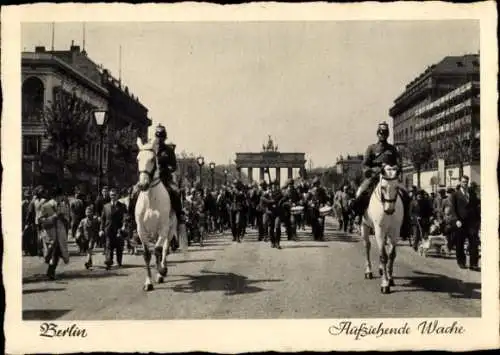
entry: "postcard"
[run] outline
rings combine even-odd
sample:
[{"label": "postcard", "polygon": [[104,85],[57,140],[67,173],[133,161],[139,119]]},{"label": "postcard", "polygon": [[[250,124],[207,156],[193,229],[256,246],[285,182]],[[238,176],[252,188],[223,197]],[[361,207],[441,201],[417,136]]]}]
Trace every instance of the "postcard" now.
[{"label": "postcard", "polygon": [[337,4],[312,3],[286,4],[261,2],[229,6],[204,3],[158,4],[41,4],[1,7],[2,189],[3,272],[6,297],[5,329],[7,353],[61,353],[103,351],[219,352],[373,350],[473,350],[499,347],[499,210],[496,172],[498,147],[496,10],[493,2],[466,4],[396,2]]}]

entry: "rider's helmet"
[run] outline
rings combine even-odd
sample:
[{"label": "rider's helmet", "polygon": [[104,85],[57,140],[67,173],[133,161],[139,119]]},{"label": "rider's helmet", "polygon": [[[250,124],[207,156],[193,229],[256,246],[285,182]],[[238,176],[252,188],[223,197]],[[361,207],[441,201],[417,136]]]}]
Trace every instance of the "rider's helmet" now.
[{"label": "rider's helmet", "polygon": [[387,137],[389,136],[389,125],[385,121],[378,124],[377,132],[377,135],[381,135]]},{"label": "rider's helmet", "polygon": [[167,138],[167,134],[166,129],[163,125],[159,124],[158,125],[155,130],[155,137],[159,138],[160,139],[164,140]]}]

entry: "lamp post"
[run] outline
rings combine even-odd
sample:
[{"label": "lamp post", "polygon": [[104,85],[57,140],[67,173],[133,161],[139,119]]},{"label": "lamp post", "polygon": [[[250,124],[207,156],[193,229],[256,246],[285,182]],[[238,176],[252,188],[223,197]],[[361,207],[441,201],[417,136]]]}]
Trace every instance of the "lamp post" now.
[{"label": "lamp post", "polygon": [[224,169],[224,182],[225,186],[227,186],[227,182],[228,170],[226,169]]},{"label": "lamp post", "polygon": [[202,185],[203,187],[202,178],[202,167],[204,164],[204,157],[200,156],[197,159],[197,164],[199,165],[200,181],[200,185]]},{"label": "lamp post", "polygon": [[102,190],[101,189],[102,175],[103,151],[103,135],[104,127],[103,127],[106,121],[107,111],[105,110],[96,110],[93,112],[96,123],[99,129],[100,138],[99,161],[98,185],[98,191]]},{"label": "lamp post", "polygon": [[211,173],[211,187],[213,191],[214,188],[214,174],[215,164],[214,162],[210,162],[209,166]]}]

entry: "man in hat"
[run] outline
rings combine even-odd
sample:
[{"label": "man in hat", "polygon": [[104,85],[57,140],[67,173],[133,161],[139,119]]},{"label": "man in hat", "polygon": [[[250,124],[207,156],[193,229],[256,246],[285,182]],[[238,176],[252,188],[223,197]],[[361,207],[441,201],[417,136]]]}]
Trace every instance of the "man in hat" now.
[{"label": "man in hat", "polygon": [[157,153],[157,158],[160,178],[170,196],[172,207],[176,214],[178,222],[178,230],[183,233],[185,229],[184,224],[184,212],[182,208],[182,204],[179,190],[175,183],[172,175],[177,169],[177,162],[175,152],[173,148],[165,143],[167,136],[166,128],[160,124],[156,127],[155,136],[154,148]]},{"label": "man in hat", "polygon": [[35,188],[34,192],[34,196],[28,206],[26,215],[24,231],[29,234],[29,229],[32,229],[33,233],[32,239],[33,247],[31,251],[33,255],[43,256],[43,244],[40,238],[40,231],[41,229],[39,221],[41,214],[41,208],[43,204],[47,201],[47,190],[42,186],[40,185]]},{"label": "man in hat", "polygon": [[243,232],[244,222],[243,218],[244,218],[243,214],[246,208],[246,202],[247,202],[245,194],[243,190],[243,183],[236,178],[233,183],[233,188],[231,208],[231,226],[233,237],[233,241],[241,242],[241,237]]},{"label": "man in hat", "polygon": [[[377,132],[378,142],[369,146],[365,152],[364,159],[362,164],[365,178],[358,189],[356,196],[352,204],[352,210],[355,216],[361,218],[368,206],[371,194],[378,181],[383,164],[396,165],[400,174],[402,167],[401,157],[395,146],[387,142],[389,135],[389,125],[385,122],[378,124]],[[409,208],[410,198],[405,188],[401,184],[400,188],[404,209],[404,216],[401,231],[401,238],[405,240],[410,232],[411,225],[409,213]]]},{"label": "man in hat", "polygon": [[258,231],[258,241],[262,241],[266,235],[264,227],[264,219],[265,207],[262,203],[262,197],[267,189],[267,185],[265,181],[261,181],[257,187],[254,197],[256,201],[255,210],[255,219],[256,227]]},{"label": "man in hat", "polygon": [[329,201],[327,193],[325,188],[321,184],[319,177],[315,176],[312,182],[311,199],[309,203],[311,218],[311,224],[312,232],[314,240],[321,241],[324,239],[324,222],[325,218],[320,216],[320,208],[326,205]]},{"label": "man in hat", "polygon": [[112,188],[110,191],[110,201],[104,205],[100,221],[100,230],[99,234],[101,238],[105,238],[106,242],[105,247],[105,261],[106,269],[109,270],[113,264],[113,259],[114,253],[116,250],[116,257],[118,266],[122,266],[123,246],[123,241],[120,237],[120,229],[125,229],[124,223],[125,217],[127,213],[125,205],[118,201],[117,189]]},{"label": "man in hat", "polygon": [[271,183],[271,194],[270,198],[271,202],[270,211],[270,232],[271,246],[272,248],[281,249],[280,243],[281,237],[281,222],[284,218],[284,214],[286,198],[283,194],[280,188],[279,184],[280,183],[276,180]]},{"label": "man in hat", "polygon": [[70,203],[70,213],[71,235],[76,242],[79,248],[80,253],[86,252],[84,245],[80,239],[76,238],[76,232],[81,220],[85,217],[85,208],[84,204],[83,199],[79,190],[75,190],[75,194],[74,198]]},{"label": "man in hat", "polygon": [[293,228],[296,223],[296,216],[292,215],[291,208],[299,204],[301,200],[301,197],[298,191],[295,187],[295,182],[291,177],[287,182],[285,186],[285,194],[287,199],[289,203],[288,208],[285,209],[284,221],[287,233],[288,240],[296,240],[296,228]]}]

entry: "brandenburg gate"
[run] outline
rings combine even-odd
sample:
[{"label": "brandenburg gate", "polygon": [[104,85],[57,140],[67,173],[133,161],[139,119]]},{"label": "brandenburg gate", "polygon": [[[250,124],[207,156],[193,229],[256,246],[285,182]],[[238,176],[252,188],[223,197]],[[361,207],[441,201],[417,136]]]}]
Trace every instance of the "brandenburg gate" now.
[{"label": "brandenburg gate", "polygon": [[244,152],[246,153],[236,153],[236,167],[239,175],[241,178],[241,169],[244,168],[248,169],[248,178],[251,183],[253,180],[253,168],[259,168],[261,181],[265,180],[265,173],[267,172],[270,178],[270,168],[276,168],[276,179],[279,183],[280,181],[281,168],[288,168],[288,173],[287,175],[289,179],[293,177],[293,169],[299,169],[300,174],[305,168],[305,153],[286,153],[278,151],[278,146],[274,144],[270,136],[269,136],[267,145],[263,145],[261,153]]}]

